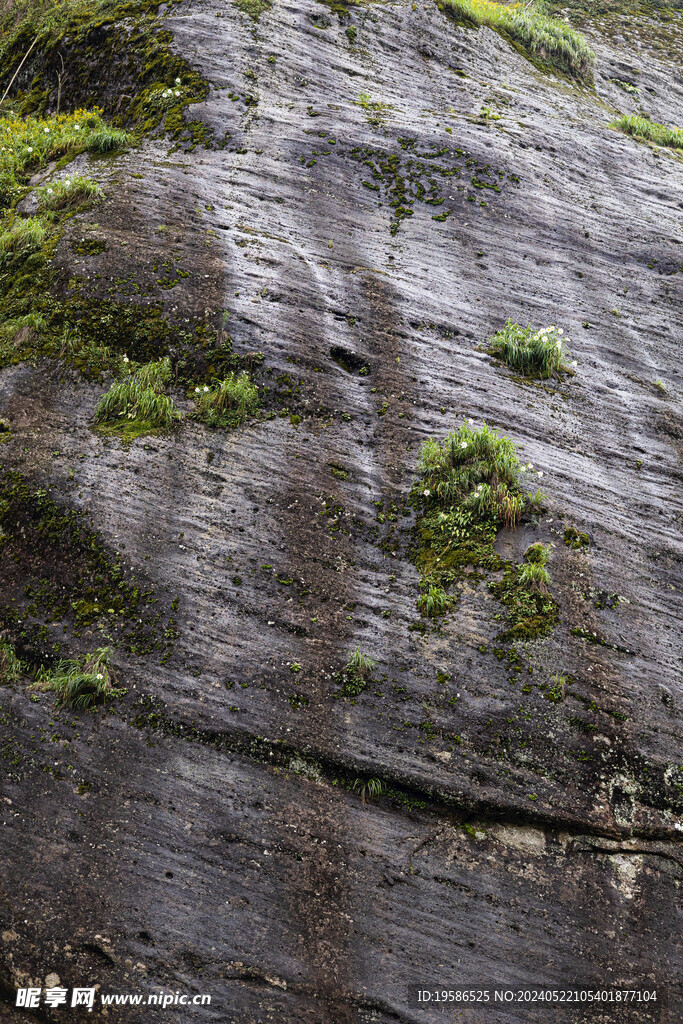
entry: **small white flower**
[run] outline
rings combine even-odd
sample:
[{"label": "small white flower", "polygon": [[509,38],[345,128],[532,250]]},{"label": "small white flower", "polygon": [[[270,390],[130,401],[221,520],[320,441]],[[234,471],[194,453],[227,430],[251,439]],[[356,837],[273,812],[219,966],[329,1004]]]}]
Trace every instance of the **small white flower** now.
[{"label": "small white flower", "polygon": [[27,150],[30,154],[31,153],[33,152],[33,148],[29,146],[28,148],[27,146]]},{"label": "small white flower", "polygon": [[528,471],[529,470],[531,470],[534,468],[532,463],[530,461],[527,466]]},{"label": "small white flower", "polygon": [[463,441],[463,442],[460,443],[460,447],[461,449],[465,449],[468,447],[468,443]]},{"label": "small white flower", "polygon": [[98,673],[96,676],[97,679],[99,680],[103,679],[103,675],[102,673]]},{"label": "small white flower", "polygon": [[198,387],[196,387],[195,390],[196,393],[199,393],[201,389]]},{"label": "small white flower", "polygon": [[51,130],[47,127],[44,128],[44,133],[49,133],[49,130]]},{"label": "small white flower", "polygon": [[558,334],[562,335],[563,333],[563,329],[559,329],[558,332]]},{"label": "small white flower", "polygon": [[538,477],[541,478],[543,477],[543,473],[542,471],[538,471],[537,474]]},{"label": "small white flower", "polygon": [[210,390],[208,386],[204,386],[204,392],[209,392],[209,390]]},{"label": "small white flower", "polygon": [[556,347],[559,351],[560,350],[562,345],[561,341],[559,341],[556,343]]},{"label": "small white flower", "polygon": [[74,130],[80,130],[80,125],[76,124],[74,124]]},{"label": "small white flower", "polygon": [[576,360],[574,360],[571,362],[571,366],[573,367],[576,367],[578,364]]},{"label": "small white flower", "polygon": [[52,188],[48,188],[47,193],[48,194],[52,194],[53,192]]},{"label": "small white flower", "polygon": [[178,85],[182,84],[181,83],[181,80],[179,76],[175,80],[175,84]]},{"label": "small white flower", "polygon": [[129,359],[125,354],[123,357],[123,361],[125,364],[129,363]]},{"label": "small white flower", "polygon": [[474,423],[473,419],[469,419],[467,420],[468,424],[472,425]]},{"label": "small white flower", "polygon": [[425,497],[429,497],[431,492],[430,491],[429,489],[425,489],[423,492],[423,494]]},{"label": "small white flower", "polygon": [[180,96],[180,91],[176,89],[174,94],[176,97]]}]

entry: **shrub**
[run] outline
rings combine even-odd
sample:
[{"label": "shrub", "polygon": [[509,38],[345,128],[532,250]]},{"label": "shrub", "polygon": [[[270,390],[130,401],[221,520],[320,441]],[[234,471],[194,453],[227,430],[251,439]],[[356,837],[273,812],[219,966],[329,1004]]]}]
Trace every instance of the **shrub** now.
[{"label": "shrub", "polygon": [[648,118],[641,115],[632,114],[621,116],[617,121],[612,122],[611,126],[627,134],[639,139],[644,139],[666,147],[683,149],[683,129],[675,127],[671,128],[652,121]]},{"label": "shrub", "polygon": [[524,507],[524,500],[520,486],[520,475],[522,471],[513,441],[501,436],[484,422],[480,428],[475,428],[469,420],[447,436],[443,443],[430,439],[423,444],[419,460],[419,470],[424,486],[423,495],[446,505],[457,505],[480,516],[489,515],[511,525],[518,520]]},{"label": "shrub", "polygon": [[549,17],[530,8],[516,3],[511,4],[497,3],[490,0],[442,0],[443,8],[454,19],[477,27],[488,26],[521,47],[531,56],[547,62],[563,72],[578,78],[591,78],[595,55],[582,36],[563,21]]},{"label": "shrub", "polygon": [[534,543],[527,551],[524,556],[525,562],[518,570],[518,581],[520,585],[538,593],[547,593],[547,588],[550,582],[550,576],[546,566],[550,556],[553,544]]},{"label": "shrub", "polygon": [[11,644],[6,641],[0,641],[0,684],[6,684],[18,681],[22,674],[23,668],[21,661],[17,657],[15,651]]},{"label": "shrub", "polygon": [[54,672],[41,671],[37,684],[43,689],[55,691],[59,704],[81,710],[103,703],[107,698],[123,696],[127,691],[112,686],[112,675],[108,667],[111,654],[111,648],[101,648],[90,654],[83,655],[73,660],[60,661]]},{"label": "shrub", "polygon": [[151,428],[168,428],[181,416],[170,397],[165,394],[163,390],[171,375],[171,364],[167,356],[157,362],[152,362],[142,365],[133,373],[115,382],[109,391],[99,399],[95,411],[95,422],[101,423],[108,421],[133,420],[146,424]]},{"label": "shrub", "polygon": [[576,363],[569,364],[569,355],[562,329],[552,325],[535,331],[530,327],[524,328],[509,319],[503,328],[488,340],[488,351],[525,376],[547,378],[569,372]]},{"label": "shrub", "polygon": [[95,182],[85,176],[75,176],[54,182],[36,189],[39,205],[39,210],[57,211],[75,207],[83,207],[104,199],[104,193],[101,187]]},{"label": "shrub", "polygon": [[453,598],[448,596],[444,590],[438,586],[430,585],[427,591],[420,594],[418,598],[418,607],[422,615],[429,617],[436,617],[445,613],[453,603]]},{"label": "shrub", "polygon": [[224,379],[213,384],[195,388],[194,395],[197,417],[212,426],[235,426],[241,424],[249,414],[255,411],[259,403],[258,387],[252,383],[248,374],[244,371],[239,374],[231,373]]}]

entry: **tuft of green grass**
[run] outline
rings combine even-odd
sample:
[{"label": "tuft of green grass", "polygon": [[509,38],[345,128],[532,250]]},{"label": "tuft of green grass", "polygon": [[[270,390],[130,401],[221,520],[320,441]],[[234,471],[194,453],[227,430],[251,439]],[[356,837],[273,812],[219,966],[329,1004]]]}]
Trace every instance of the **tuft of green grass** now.
[{"label": "tuft of green grass", "polygon": [[21,662],[17,657],[13,647],[8,641],[0,641],[0,685],[4,685],[18,681],[23,673],[23,666]]},{"label": "tuft of green grass", "polygon": [[79,710],[86,710],[110,698],[123,696],[127,691],[113,687],[113,678],[108,666],[111,655],[111,648],[101,648],[72,660],[60,661],[55,670],[51,672],[44,669],[39,673],[37,684],[42,690],[50,690],[56,693],[59,704]]},{"label": "tuft of green grass", "polygon": [[491,515],[495,519],[511,525],[520,518],[525,502],[521,489],[521,474],[523,470],[518,458],[515,444],[508,438],[501,436],[484,422],[478,429],[469,421],[451,433],[441,442],[431,439],[425,441],[420,452],[419,466],[424,496],[445,506],[458,505],[462,511],[469,511],[480,517]]},{"label": "tuft of green grass", "polygon": [[376,798],[382,795],[386,790],[386,785],[378,778],[372,778],[365,780],[357,778],[354,782],[352,788],[354,792],[358,792],[361,797],[361,801],[364,805],[367,796],[371,798]]},{"label": "tuft of green grass", "polygon": [[558,70],[575,78],[590,80],[595,57],[594,53],[580,34],[563,21],[546,15],[531,7],[515,3],[509,4],[493,2],[493,0],[441,0],[441,8],[455,20],[474,27],[488,26],[519,47],[529,56],[554,67]]},{"label": "tuft of green grass", "polygon": [[563,330],[553,325],[534,331],[530,326],[524,328],[508,318],[504,327],[488,339],[488,352],[525,376],[546,379],[552,376],[559,377],[564,373],[572,373],[576,362],[571,362],[566,340],[563,335]]},{"label": "tuft of green grass", "polygon": [[557,673],[550,677],[551,686],[544,690],[543,695],[545,698],[553,703],[559,703],[564,701],[566,685],[571,681],[569,676],[564,673]]},{"label": "tuft of green grass", "polygon": [[683,129],[676,127],[669,127],[652,121],[648,118],[641,115],[632,114],[622,116],[614,122],[610,126],[640,140],[646,140],[665,147],[683,149]]},{"label": "tuft of green grass", "polygon": [[361,694],[371,679],[377,663],[362,651],[358,645],[355,651],[346,663],[342,677],[342,686],[338,696],[354,698]]},{"label": "tuft of green grass", "polygon": [[197,418],[205,422],[210,426],[238,426],[251,414],[255,412],[259,404],[259,393],[246,371],[238,373],[230,372],[226,378],[209,386],[195,387],[193,395],[195,402]]},{"label": "tuft of green grass", "polygon": [[529,547],[524,556],[524,563],[518,569],[518,582],[522,586],[538,593],[547,594],[550,581],[550,576],[546,567],[554,544],[535,543]]},{"label": "tuft of green grass", "polygon": [[135,421],[153,428],[168,428],[181,417],[172,399],[163,391],[171,376],[171,365],[168,356],[160,360],[142,365],[135,371],[115,382],[109,391],[99,399],[95,411],[95,423]]},{"label": "tuft of green grass", "polygon": [[455,600],[447,594],[443,588],[437,585],[429,585],[428,590],[420,594],[418,598],[418,608],[422,615],[433,618],[443,614],[448,610]]},{"label": "tuft of green grass", "polygon": [[48,184],[36,189],[39,211],[57,211],[61,210],[86,207],[105,198],[104,192],[98,184],[85,176],[73,176]]},{"label": "tuft of green grass", "polygon": [[44,243],[47,233],[47,229],[40,219],[35,217],[28,217],[24,219],[15,219],[11,224],[0,236],[0,264],[8,257],[15,255],[22,255],[39,249]]}]

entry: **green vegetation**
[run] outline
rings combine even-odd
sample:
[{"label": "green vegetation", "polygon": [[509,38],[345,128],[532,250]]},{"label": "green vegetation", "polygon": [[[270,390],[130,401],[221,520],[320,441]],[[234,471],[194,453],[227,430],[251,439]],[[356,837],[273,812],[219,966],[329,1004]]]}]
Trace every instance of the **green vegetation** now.
[{"label": "green vegetation", "polygon": [[635,114],[621,116],[617,121],[611,123],[611,127],[615,128],[642,141],[650,141],[660,146],[678,149],[683,149],[683,129],[676,127],[671,128],[655,122],[650,121],[647,117]]},{"label": "green vegetation", "polygon": [[125,695],[126,689],[116,689],[112,684],[113,680],[108,665],[112,653],[110,648],[99,648],[92,653],[83,655],[75,659],[60,661],[55,670],[51,671],[43,668],[38,672],[37,687],[45,691],[51,690],[56,693],[59,704],[78,710],[86,710],[109,699]]},{"label": "green vegetation", "polygon": [[353,791],[360,793],[362,803],[365,803],[366,797],[373,798],[377,798],[386,792],[386,786],[379,778],[371,778],[367,780],[359,779],[354,780],[352,787]]},{"label": "green vegetation", "polygon": [[564,373],[571,373],[576,362],[570,363],[566,340],[563,336],[563,330],[553,325],[534,331],[530,326],[524,328],[509,319],[503,328],[488,339],[488,352],[505,362],[509,366],[526,376],[546,379],[552,376],[559,377]]},{"label": "green vegetation", "polygon": [[5,220],[6,228],[0,235],[0,267],[7,264],[12,256],[24,256],[40,248],[45,241],[47,229],[39,218],[31,217],[24,219],[11,217]]},{"label": "green vegetation", "polygon": [[456,506],[460,512],[469,512],[480,519],[488,515],[509,525],[514,524],[520,517],[524,504],[520,483],[521,466],[516,453],[516,445],[509,439],[501,436],[484,422],[480,428],[475,428],[470,420],[448,435],[442,443],[429,438],[423,445],[420,453],[419,470],[424,485],[423,496],[432,499],[433,504]]},{"label": "green vegetation", "polygon": [[17,657],[13,646],[8,641],[0,641],[0,685],[16,682],[20,679],[23,671],[23,667],[21,662]]},{"label": "green vegetation", "polygon": [[536,543],[527,550],[524,563],[518,566],[507,565],[502,581],[488,583],[489,590],[508,608],[506,628],[497,638],[502,641],[530,640],[543,636],[550,632],[557,621],[558,607],[548,590],[550,576],[546,567],[553,545]]},{"label": "green vegetation", "polygon": [[373,126],[379,126],[382,122],[387,112],[392,109],[390,104],[386,104],[380,101],[373,100],[369,94],[362,92],[354,103],[364,109],[367,116],[368,123]]},{"label": "green vegetation", "polygon": [[359,645],[347,662],[340,678],[341,686],[338,697],[355,698],[362,693],[370,681],[377,664],[372,658],[362,652]]},{"label": "green vegetation", "polygon": [[567,526],[564,532],[564,542],[566,546],[576,550],[580,550],[585,547],[589,547],[590,541],[588,534],[578,531],[574,526]]},{"label": "green vegetation", "polygon": [[169,357],[165,357],[160,360],[142,365],[135,371],[115,382],[109,391],[99,399],[95,412],[95,423],[113,422],[119,423],[121,419],[134,422],[138,428],[138,433],[145,429],[168,428],[181,417],[170,397],[165,394],[164,389],[171,377],[171,366]]},{"label": "green vegetation", "polygon": [[441,587],[430,584],[427,590],[419,595],[418,600],[418,607],[422,615],[429,617],[436,617],[445,613],[453,603],[453,598],[448,595]]},{"label": "green vegetation", "polygon": [[453,19],[470,27],[487,26],[496,31],[527,56],[542,65],[548,65],[561,72],[573,77],[590,80],[595,55],[582,36],[563,21],[545,15],[531,7],[515,3],[509,4],[493,2],[493,0],[439,0],[439,6]]},{"label": "green vegetation", "polygon": [[[72,113],[43,117],[31,115],[22,118],[10,115],[0,118],[0,206],[13,206],[28,190],[28,178],[52,160],[71,159],[83,152],[102,153],[125,147],[135,140],[129,133],[106,124],[98,107],[90,110],[78,109]],[[46,189],[41,189],[39,194],[43,195]]]},{"label": "green vegetation", "polygon": [[566,687],[571,680],[569,676],[564,673],[559,673],[551,676],[550,681],[551,685],[547,687],[543,688],[543,696],[552,703],[559,703],[564,700]]},{"label": "green vegetation", "polygon": [[83,211],[96,202],[102,201],[105,197],[103,190],[97,183],[84,176],[75,176],[62,180],[53,182],[36,189],[39,212],[50,211],[73,210]]},{"label": "green vegetation", "polygon": [[504,561],[494,548],[497,533],[502,525],[514,526],[526,509],[539,509],[542,495],[527,496],[523,489],[525,475],[533,470],[533,465],[520,463],[514,442],[500,435],[485,423],[477,429],[468,421],[441,442],[430,439],[423,444],[418,465],[420,477],[412,492],[418,509],[411,555],[421,576],[421,591],[417,604],[423,615],[438,615],[456,600],[446,591],[462,579],[475,586],[490,573],[503,570],[503,580],[488,583],[491,591],[508,609],[506,627],[498,638],[502,640],[530,639],[548,633],[557,619],[557,606],[548,591],[549,575],[546,568],[552,545],[534,544],[527,552],[522,566]]},{"label": "green vegetation", "polygon": [[209,385],[195,387],[193,395],[195,401],[197,418],[214,427],[232,427],[240,425],[248,416],[257,410],[259,402],[259,394],[257,386],[253,384],[246,370],[239,373],[232,372],[224,379]]}]

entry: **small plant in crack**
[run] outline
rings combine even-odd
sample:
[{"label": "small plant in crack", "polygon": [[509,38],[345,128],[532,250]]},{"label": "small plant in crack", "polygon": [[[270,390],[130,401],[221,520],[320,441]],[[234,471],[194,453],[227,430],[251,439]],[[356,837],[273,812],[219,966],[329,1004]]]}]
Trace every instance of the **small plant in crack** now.
[{"label": "small plant in crack", "polygon": [[377,798],[383,794],[386,790],[386,786],[379,778],[372,778],[365,780],[357,778],[354,782],[352,788],[354,792],[358,792],[361,797],[361,801],[364,805],[366,801],[366,796],[370,798]]},{"label": "small plant in crack", "polygon": [[39,212],[69,210],[76,209],[82,212],[96,202],[101,202],[105,197],[104,191],[97,183],[84,176],[72,176],[49,184],[36,189]]},{"label": "small plant in crack", "polygon": [[73,660],[60,661],[53,672],[43,668],[38,672],[36,686],[43,691],[51,690],[56,693],[59,704],[79,710],[86,710],[103,703],[106,699],[124,696],[127,691],[113,686],[113,676],[109,667],[111,648],[100,648],[91,653],[83,655]]},{"label": "small plant in crack", "polygon": [[422,615],[433,618],[445,614],[454,602],[454,599],[448,595],[442,587],[433,585],[429,585],[428,589],[419,595],[418,600],[418,608]]},{"label": "small plant in crack", "polygon": [[372,678],[372,674],[377,666],[376,661],[361,651],[360,646],[358,646],[347,662],[341,675],[341,686],[338,697],[355,698],[363,692]]}]

